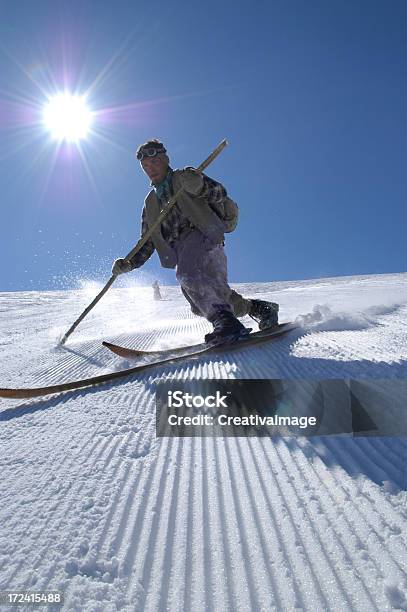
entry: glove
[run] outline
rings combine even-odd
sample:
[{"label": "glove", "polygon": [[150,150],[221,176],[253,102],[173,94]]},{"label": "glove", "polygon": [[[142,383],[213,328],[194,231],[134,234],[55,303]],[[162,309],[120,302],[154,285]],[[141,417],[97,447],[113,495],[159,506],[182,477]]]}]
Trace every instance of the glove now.
[{"label": "glove", "polygon": [[130,262],[122,258],[119,258],[114,261],[112,268],[112,275],[117,276],[124,273],[131,271],[132,267]]},{"label": "glove", "polygon": [[186,192],[193,196],[199,196],[203,190],[204,184],[204,180],[202,175],[197,171],[188,169],[183,171],[182,175],[180,177],[180,181],[183,188]]}]

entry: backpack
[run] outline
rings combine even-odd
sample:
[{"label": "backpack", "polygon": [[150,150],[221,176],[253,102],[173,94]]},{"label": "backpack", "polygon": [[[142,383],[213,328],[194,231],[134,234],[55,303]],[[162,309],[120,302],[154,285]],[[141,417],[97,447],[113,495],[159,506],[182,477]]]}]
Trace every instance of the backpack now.
[{"label": "backpack", "polygon": [[225,233],[229,233],[235,230],[238,222],[238,217],[239,211],[238,206],[230,197],[226,197],[224,204],[225,216],[223,220],[225,224]]},{"label": "backpack", "polygon": [[[221,217],[221,220],[224,224],[224,232],[229,233],[235,230],[238,222],[238,216],[239,212],[237,204],[233,200],[227,196],[224,201],[224,217]],[[202,177],[206,177],[213,181],[215,180],[209,178],[206,174],[197,172],[195,168],[191,167],[187,167],[183,170],[188,170],[193,171],[194,174],[201,179],[201,184],[203,187]],[[198,182],[197,189],[199,189],[199,180]],[[218,214],[217,210],[213,211]]]}]

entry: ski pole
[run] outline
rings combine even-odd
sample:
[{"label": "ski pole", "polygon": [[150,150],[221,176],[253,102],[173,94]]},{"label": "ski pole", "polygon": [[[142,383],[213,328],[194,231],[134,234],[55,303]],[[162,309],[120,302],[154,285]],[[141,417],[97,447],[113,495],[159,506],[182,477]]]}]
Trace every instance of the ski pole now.
[{"label": "ski pole", "polygon": [[[166,207],[161,212],[154,223],[151,226],[145,235],[139,240],[135,246],[127,255],[124,259],[127,260],[131,259],[142,247],[149,239],[154,231],[162,222],[175,204],[183,189],[179,189],[170,199]],[[117,278],[117,275],[112,275],[103,288],[72,325],[62,338],[60,342],[63,345],[79,324],[87,315],[99,301],[108,290]],[[219,154],[228,144],[227,139],[223,139],[220,143],[213,151],[200,165],[196,170],[202,172]]]}]

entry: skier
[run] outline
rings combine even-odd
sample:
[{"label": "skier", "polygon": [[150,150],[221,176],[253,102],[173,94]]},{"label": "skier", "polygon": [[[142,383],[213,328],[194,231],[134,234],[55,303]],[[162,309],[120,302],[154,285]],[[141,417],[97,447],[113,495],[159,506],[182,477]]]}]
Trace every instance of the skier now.
[{"label": "skier", "polygon": [[162,297],[159,284],[157,280],[155,280],[152,285],[153,290],[154,294],[154,300],[159,301],[157,300],[162,300]]},{"label": "skier", "polygon": [[142,266],[156,250],[163,268],[176,268],[176,276],[194,314],[204,317],[213,324],[213,332],[205,335],[205,343],[216,344],[236,341],[248,335],[250,330],[246,329],[237,318],[248,315],[257,321],[261,330],[278,325],[278,304],[254,299],[246,299],[229,287],[227,279],[227,262],[224,250],[224,233],[233,231],[237,225],[238,207],[228,196],[223,185],[191,167],[173,170],[163,143],[154,138],[139,146],[135,155],[150,180],[151,191],[146,196],[142,213],[141,236],[145,235],[173,194],[182,188],[182,192],[171,211],[140,250],[129,261],[121,257],[113,262],[112,274],[116,276]]}]

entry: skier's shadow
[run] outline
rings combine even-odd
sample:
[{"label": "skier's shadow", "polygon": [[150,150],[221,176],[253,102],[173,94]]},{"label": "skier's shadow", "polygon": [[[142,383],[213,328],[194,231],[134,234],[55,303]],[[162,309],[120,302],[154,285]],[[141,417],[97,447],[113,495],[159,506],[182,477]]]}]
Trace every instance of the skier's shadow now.
[{"label": "skier's shadow", "polygon": [[58,353],[63,351],[74,355],[81,358],[84,361],[92,365],[94,365],[98,367],[101,367],[105,365],[99,360],[95,359],[95,358],[88,355],[82,351],[76,350],[73,349],[64,345],[63,346],[59,346],[55,349]]}]

